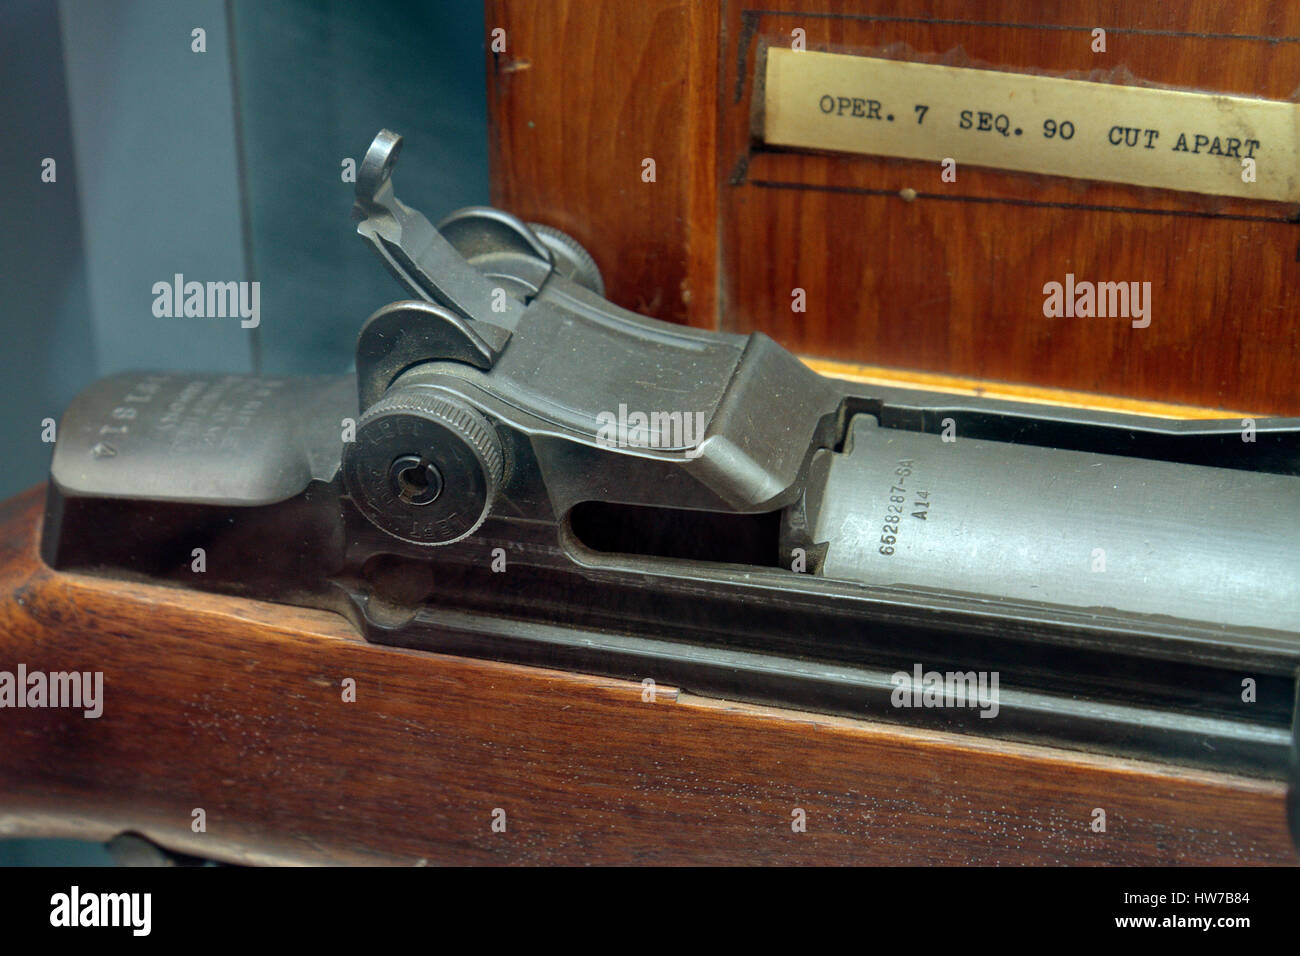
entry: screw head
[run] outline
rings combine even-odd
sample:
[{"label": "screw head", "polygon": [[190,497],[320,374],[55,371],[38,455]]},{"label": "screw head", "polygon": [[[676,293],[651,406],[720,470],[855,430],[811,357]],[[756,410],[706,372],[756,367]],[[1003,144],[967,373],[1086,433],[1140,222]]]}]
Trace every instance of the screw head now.
[{"label": "screw head", "polygon": [[388,472],[395,491],[400,499],[408,504],[420,506],[432,503],[437,499],[443,488],[442,477],[436,466],[419,455],[402,455],[394,460]]},{"label": "screw head", "polygon": [[355,441],[344,450],[343,481],[351,500],[373,525],[401,540],[418,545],[436,546],[457,542],[473,534],[488,516],[503,476],[503,456],[497,432],[482,414],[449,393],[420,386],[399,389],[374,404],[358,421]]}]

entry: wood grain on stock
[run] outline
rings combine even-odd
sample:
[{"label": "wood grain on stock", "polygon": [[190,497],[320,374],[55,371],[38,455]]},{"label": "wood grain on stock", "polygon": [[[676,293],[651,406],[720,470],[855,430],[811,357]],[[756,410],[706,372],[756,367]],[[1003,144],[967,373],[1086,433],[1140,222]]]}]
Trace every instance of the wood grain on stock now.
[{"label": "wood grain on stock", "polygon": [[[961,166],[957,183],[942,183],[937,163],[765,149],[754,133],[754,76],[765,43],[789,43],[792,28],[805,29],[808,48],[935,59],[958,64],[1292,100],[1300,71],[1300,5],[1273,0],[1150,2],[1143,0],[989,0],[784,0],[778,3],[611,0],[597,4],[488,0],[488,26],[506,28],[510,53],[490,58],[488,68],[493,201],[519,214],[571,230],[596,256],[615,302],[668,319],[741,332],[763,331],[797,352],[870,364],[1269,414],[1300,414],[1300,392],[1294,388],[1300,333],[1288,295],[1300,269],[1296,205],[1253,202]],[[1151,281],[1153,322],[1143,330],[1114,319],[1044,319],[1042,286],[1070,274],[1093,281]],[[1107,53],[1091,52],[1091,29],[1107,29]],[[808,312],[791,312],[791,289],[806,290]],[[640,181],[644,157],[656,159],[656,183]],[[904,188],[921,194],[913,203],[898,197]]]},{"label": "wood grain on stock", "polygon": [[[54,574],[36,556],[43,490],[35,489],[0,506],[0,670],[103,671],[105,710],[97,721],[66,710],[0,709],[0,833],[105,839],[132,830],[170,848],[211,858],[249,862],[553,863],[1295,863],[1284,821],[1284,788],[1278,784],[699,698],[665,687],[647,704],[639,684],[367,645],[334,615],[153,586]],[[1108,833],[1088,829],[1094,807],[1107,810]],[[357,702],[341,703],[340,680],[357,680]],[[793,807],[807,810],[807,833],[790,831]],[[506,809],[507,832],[490,832],[493,808]],[[206,810],[206,833],[190,832],[193,808]]]}]

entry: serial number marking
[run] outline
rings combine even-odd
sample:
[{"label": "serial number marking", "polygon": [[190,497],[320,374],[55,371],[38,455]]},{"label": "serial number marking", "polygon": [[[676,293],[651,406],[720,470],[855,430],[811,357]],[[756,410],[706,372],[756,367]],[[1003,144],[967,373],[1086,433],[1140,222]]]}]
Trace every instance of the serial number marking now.
[{"label": "serial number marking", "polygon": [[886,505],[887,511],[883,524],[878,550],[881,555],[894,555],[901,531],[903,519],[908,515],[917,520],[928,520],[930,504],[930,493],[924,490],[908,490],[907,479],[913,476],[914,459],[905,459],[898,460]]}]

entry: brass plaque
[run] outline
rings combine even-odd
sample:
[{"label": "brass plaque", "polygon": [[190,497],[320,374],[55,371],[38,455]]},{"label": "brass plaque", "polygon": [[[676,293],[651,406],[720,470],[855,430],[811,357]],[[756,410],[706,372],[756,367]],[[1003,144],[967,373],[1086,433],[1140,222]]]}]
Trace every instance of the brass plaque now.
[{"label": "brass plaque", "polygon": [[764,141],[773,145],[945,162],[957,176],[962,164],[1227,196],[1287,202],[1300,202],[1300,169],[1296,168],[1300,115],[1294,102],[1102,83],[773,47],[766,54]]}]

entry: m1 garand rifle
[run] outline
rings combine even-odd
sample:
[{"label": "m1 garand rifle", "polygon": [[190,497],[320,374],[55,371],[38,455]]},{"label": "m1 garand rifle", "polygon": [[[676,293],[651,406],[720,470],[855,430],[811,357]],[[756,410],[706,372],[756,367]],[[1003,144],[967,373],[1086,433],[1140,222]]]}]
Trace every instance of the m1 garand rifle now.
[{"label": "m1 garand rifle", "polygon": [[[402,139],[382,130],[357,177],[357,228],[412,297],[375,311],[357,338],[355,375],[296,378],[150,373],[115,375],[84,390],[61,419],[49,483],[6,504],[0,562],[2,659],[32,676],[12,679],[0,759],[5,832],[103,839],[131,833],[167,851],[232,862],[1294,862],[1295,717],[1300,621],[1300,424],[1283,420],[1182,421],[858,384],[818,375],[769,338],[698,331],[645,318],[606,301],[594,259],[567,235],[490,208],[463,209],[436,226],[395,197],[391,177]],[[64,702],[93,674],[102,679],[97,718]]]}]

